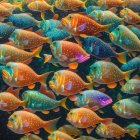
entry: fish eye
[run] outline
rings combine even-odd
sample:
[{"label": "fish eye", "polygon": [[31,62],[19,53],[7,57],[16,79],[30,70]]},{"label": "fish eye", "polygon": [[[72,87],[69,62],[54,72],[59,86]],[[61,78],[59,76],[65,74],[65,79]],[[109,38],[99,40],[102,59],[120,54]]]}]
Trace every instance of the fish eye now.
[{"label": "fish eye", "polygon": [[13,118],[9,118],[9,121],[13,122],[15,120]]},{"label": "fish eye", "polygon": [[71,20],[73,18],[70,14],[69,19]]},{"label": "fish eye", "polygon": [[96,66],[95,67],[94,65],[93,70],[96,70]]},{"label": "fish eye", "polygon": [[70,112],[70,116],[71,115],[74,113]]}]

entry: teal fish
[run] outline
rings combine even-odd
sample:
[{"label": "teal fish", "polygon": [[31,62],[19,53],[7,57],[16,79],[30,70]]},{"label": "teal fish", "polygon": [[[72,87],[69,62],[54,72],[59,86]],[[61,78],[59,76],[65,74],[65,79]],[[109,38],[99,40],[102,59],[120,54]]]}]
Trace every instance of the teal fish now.
[{"label": "teal fish", "polygon": [[140,92],[140,79],[129,79],[131,80],[127,81],[128,82],[124,84],[126,85],[123,85],[121,89],[122,91],[123,92],[129,94],[136,94]]},{"label": "teal fish", "polygon": [[119,46],[123,49],[130,52],[133,51],[140,51],[140,41],[139,39],[130,29],[123,25],[120,25],[110,33],[110,38],[111,40],[114,44]]},{"label": "teal fish", "polygon": [[43,113],[47,113],[49,109],[50,110],[55,109],[59,106],[61,106],[67,109],[66,105],[65,104],[67,98],[65,98],[59,101],[52,99],[47,96],[43,94],[38,91],[32,90],[29,90],[25,91],[22,95],[22,99],[26,101],[26,108],[30,108],[35,111],[42,111]]},{"label": "teal fish", "polygon": [[124,99],[123,99],[115,103],[112,107],[112,108],[116,114],[117,115],[123,118],[128,119],[136,118],[139,119],[140,117],[140,104],[138,102],[138,96],[133,96],[135,97]]}]

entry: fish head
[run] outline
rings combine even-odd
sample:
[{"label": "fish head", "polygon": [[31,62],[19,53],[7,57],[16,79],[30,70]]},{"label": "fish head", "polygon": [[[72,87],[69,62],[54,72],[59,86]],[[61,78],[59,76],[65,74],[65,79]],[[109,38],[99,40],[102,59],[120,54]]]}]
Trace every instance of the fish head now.
[{"label": "fish head", "polygon": [[74,124],[79,121],[78,116],[78,110],[76,109],[71,109],[69,113],[68,112],[66,120],[72,124]]},{"label": "fish head", "polygon": [[61,41],[55,41],[53,42],[52,42],[51,46],[50,44],[51,52],[52,52],[54,56],[61,56],[62,52],[62,45]]},{"label": "fish head", "polygon": [[122,44],[122,40],[123,32],[124,30],[122,25],[120,25],[110,33],[109,36],[111,40],[114,44],[118,44],[121,45]]},{"label": "fish head", "polygon": [[21,122],[21,118],[19,113],[17,112],[19,111],[15,112],[9,117],[7,127],[14,132],[19,133],[20,133],[21,130],[18,128],[22,127],[20,126]]},{"label": "fish head", "polygon": [[105,133],[107,129],[107,126],[104,124],[102,123],[98,125],[96,129],[96,133],[100,136],[105,136]]},{"label": "fish head", "polygon": [[102,11],[103,10],[94,10],[94,11],[90,13],[90,17],[91,16],[97,21],[99,21],[99,17],[102,17],[100,15]]},{"label": "fish head", "polygon": [[74,28],[78,25],[76,25],[77,23],[77,19],[75,15],[73,14],[69,14],[69,15],[63,18],[62,18],[61,22],[63,26],[69,30],[75,29]]},{"label": "fish head", "polygon": [[29,100],[30,94],[31,92],[32,94],[32,90],[26,90],[28,91],[24,91],[22,95],[22,99],[27,102]]},{"label": "fish head", "polygon": [[78,94],[78,96],[77,94],[74,100],[74,104],[79,107],[85,106],[87,102],[87,101],[82,95]]},{"label": "fish head", "polygon": [[62,9],[63,11],[63,5],[65,0],[56,0],[54,4],[56,8],[57,7],[58,9]]},{"label": "fish head", "polygon": [[121,101],[116,102],[112,107],[112,108],[116,114],[119,114],[117,115],[121,116],[121,113],[122,115],[125,110],[125,103],[124,102],[120,100]]},{"label": "fish head", "polygon": [[128,14],[128,10],[129,9],[125,8],[120,11],[120,15],[122,18],[126,18]]}]

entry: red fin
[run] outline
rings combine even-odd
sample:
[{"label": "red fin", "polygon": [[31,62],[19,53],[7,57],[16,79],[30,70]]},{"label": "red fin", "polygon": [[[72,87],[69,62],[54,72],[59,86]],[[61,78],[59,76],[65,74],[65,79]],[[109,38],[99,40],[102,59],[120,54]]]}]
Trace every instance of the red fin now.
[{"label": "red fin", "polygon": [[77,62],[73,62],[73,63],[68,64],[68,67],[71,69],[77,69],[78,67],[78,63]]},{"label": "red fin", "polygon": [[124,84],[124,80],[120,80],[122,81],[119,81],[119,83],[122,87]]},{"label": "red fin", "polygon": [[58,20],[59,19],[59,15],[58,14],[54,14],[53,18],[51,19]]},{"label": "red fin", "polygon": [[103,124],[107,125],[111,123],[112,123],[113,118],[104,118],[102,121]]},{"label": "red fin", "polygon": [[38,130],[34,131],[33,130],[34,134],[39,134],[41,132]]},{"label": "red fin", "polygon": [[11,93],[18,98],[19,98],[19,93],[21,89],[22,88],[20,88],[13,90],[12,86],[11,88],[10,86],[6,91],[10,93]]},{"label": "red fin", "polygon": [[107,85],[108,88],[112,89],[116,87],[117,87],[117,83],[112,83]]},{"label": "red fin", "polygon": [[92,127],[88,127],[90,128],[86,128],[87,133],[90,134],[92,133],[90,132],[92,132],[94,128]]},{"label": "red fin", "polygon": [[44,63],[45,63],[49,62],[52,58],[52,55],[44,54],[45,60],[44,58]]},{"label": "red fin", "polygon": [[76,95],[73,95],[68,97],[71,101],[76,101],[77,100],[77,96]]},{"label": "red fin", "polygon": [[34,89],[36,85],[34,84],[32,84],[27,87],[30,89]]},{"label": "red fin", "polygon": [[55,112],[59,112],[60,110],[60,108],[58,107],[52,110]]}]

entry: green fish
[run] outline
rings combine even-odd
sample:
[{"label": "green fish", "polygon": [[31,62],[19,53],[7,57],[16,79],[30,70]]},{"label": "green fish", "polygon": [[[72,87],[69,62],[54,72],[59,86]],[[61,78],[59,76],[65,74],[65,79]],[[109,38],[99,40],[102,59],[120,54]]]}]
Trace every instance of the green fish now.
[{"label": "green fish", "polygon": [[67,108],[65,104],[65,103],[67,99],[68,98],[65,98],[59,101],[52,99],[47,96],[43,94],[38,91],[34,90],[28,90],[26,91],[22,94],[22,99],[25,100],[26,104],[25,102],[25,107],[28,108],[29,108],[34,111],[40,111],[45,114],[48,114],[49,112],[49,110],[59,111],[56,109],[60,106],[64,107],[66,110]]}]

